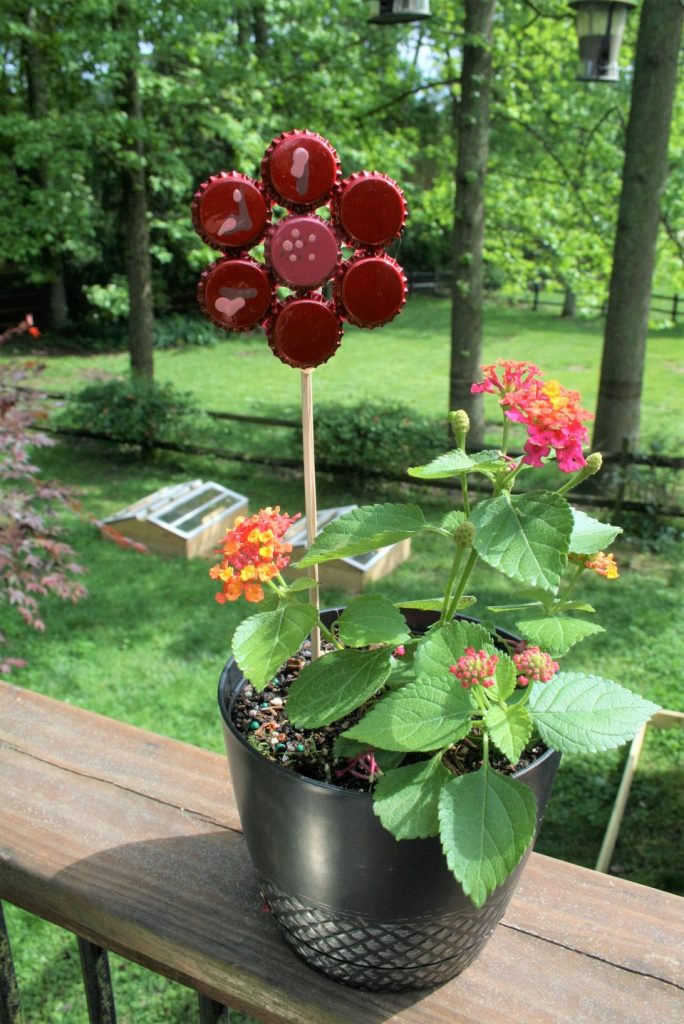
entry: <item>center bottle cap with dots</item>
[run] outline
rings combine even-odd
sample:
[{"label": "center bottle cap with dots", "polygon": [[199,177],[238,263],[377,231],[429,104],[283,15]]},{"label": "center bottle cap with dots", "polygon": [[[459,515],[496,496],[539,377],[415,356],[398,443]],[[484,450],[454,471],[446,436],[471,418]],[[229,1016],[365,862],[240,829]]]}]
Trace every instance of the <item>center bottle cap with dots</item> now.
[{"label": "center bottle cap with dots", "polygon": [[[330,141],[310,131],[289,131],[273,140],[262,159],[260,182],[238,172],[220,172],[199,187],[192,202],[193,223],[201,239],[224,254],[203,272],[198,287],[198,300],[205,315],[225,331],[248,331],[263,325],[272,351],[285,364],[309,370],[329,360],[341,343],[344,320],[363,328],[376,328],[394,319],[406,301],[406,280],[400,266],[383,249],[402,234],[407,214],[403,192],[394,180],[379,172],[360,172],[342,181],[338,156]],[[264,264],[249,256],[249,250],[264,240]],[[354,249],[351,259],[342,259],[341,245]],[[286,208],[287,214],[274,222],[274,207]],[[333,299],[326,299],[320,289],[331,283]],[[278,287],[292,293],[280,300]]]}]

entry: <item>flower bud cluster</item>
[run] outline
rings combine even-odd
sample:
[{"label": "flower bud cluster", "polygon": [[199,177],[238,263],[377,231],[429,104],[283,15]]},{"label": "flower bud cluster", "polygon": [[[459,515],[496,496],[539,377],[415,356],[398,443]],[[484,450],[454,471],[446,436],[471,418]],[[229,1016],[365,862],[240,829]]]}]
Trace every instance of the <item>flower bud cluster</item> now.
[{"label": "flower bud cluster", "polygon": [[448,669],[461,683],[464,689],[468,689],[473,686],[478,685],[488,688],[494,685],[496,668],[499,660],[496,655],[490,655],[483,650],[476,651],[473,647],[468,647],[455,664]]},{"label": "flower bud cluster", "polygon": [[531,682],[548,682],[559,669],[558,663],[554,661],[548,653],[542,652],[538,646],[532,646],[512,656],[516,669],[519,686],[526,687]]}]

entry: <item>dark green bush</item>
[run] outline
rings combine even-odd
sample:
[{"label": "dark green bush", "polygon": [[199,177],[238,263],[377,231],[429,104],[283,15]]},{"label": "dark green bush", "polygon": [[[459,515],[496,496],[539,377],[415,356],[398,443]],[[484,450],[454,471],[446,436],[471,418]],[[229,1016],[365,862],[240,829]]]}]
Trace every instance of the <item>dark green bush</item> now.
[{"label": "dark green bush", "polygon": [[444,450],[447,434],[446,423],[419,416],[414,410],[397,403],[363,403],[352,407],[332,405],[318,407],[315,416],[315,430],[317,458],[322,467],[326,465],[345,468],[358,477],[368,475],[395,478],[404,475],[408,466],[424,463]]},{"label": "dark green bush", "polygon": [[155,325],[155,349],[166,349],[185,345],[212,346],[216,344],[222,333],[211,323],[199,315],[179,314],[172,314],[156,320]]},{"label": "dark green bush", "polygon": [[104,435],[123,443],[137,444],[148,451],[157,440],[171,441],[185,439],[193,422],[201,421],[203,415],[197,407],[191,394],[176,390],[171,384],[162,384],[142,379],[130,378],[96,383],[89,385],[70,398],[58,418],[59,425]]}]

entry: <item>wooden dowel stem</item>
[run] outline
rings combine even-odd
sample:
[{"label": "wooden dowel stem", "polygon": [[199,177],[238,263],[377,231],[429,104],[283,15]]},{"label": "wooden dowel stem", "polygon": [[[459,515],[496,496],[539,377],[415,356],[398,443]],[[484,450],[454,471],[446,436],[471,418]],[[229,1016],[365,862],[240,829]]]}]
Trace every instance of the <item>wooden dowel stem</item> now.
[{"label": "wooden dowel stem", "polygon": [[[303,456],[305,498],[305,508],[307,527],[307,550],[313,545],[317,531],[317,511],[314,440],[312,370],[302,370],[301,377]],[[317,659],[320,655],[320,630],[316,626],[311,635],[312,659]],[[318,566],[314,565],[309,568],[309,575],[317,584],[312,590],[314,607],[319,608],[318,584]]]}]

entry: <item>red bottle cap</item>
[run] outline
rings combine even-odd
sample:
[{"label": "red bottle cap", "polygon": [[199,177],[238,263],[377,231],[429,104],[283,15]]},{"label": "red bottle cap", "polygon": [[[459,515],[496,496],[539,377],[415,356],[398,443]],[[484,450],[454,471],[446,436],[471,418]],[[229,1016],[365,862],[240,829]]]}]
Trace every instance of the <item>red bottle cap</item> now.
[{"label": "red bottle cap", "polygon": [[312,209],[328,202],[339,175],[339,160],[336,152],[328,140],[314,133],[306,131],[292,131],[284,133],[274,140],[268,148],[261,165],[262,177],[279,202],[294,210]]},{"label": "red bottle cap", "polygon": [[397,315],[406,301],[407,283],[399,264],[385,253],[369,256],[361,253],[350,260],[335,279],[334,295],[340,312],[350,323],[363,328],[373,328],[387,323]]},{"label": "red bottle cap", "polygon": [[382,247],[400,235],[407,217],[407,208],[402,190],[392,179],[378,172],[362,172],[352,176],[341,183],[333,202],[332,211],[334,222],[340,226],[346,237],[354,245],[368,247]]},{"label": "red bottle cap", "polygon": [[248,331],[263,323],[270,310],[272,302],[272,281],[262,265],[248,256],[236,259],[221,258],[209,266],[202,275],[198,287],[198,300],[205,315],[221,328],[228,331]]},{"label": "red bottle cap", "polygon": [[291,366],[304,369],[316,367],[326,362],[336,351],[339,346],[342,334],[341,324],[333,305],[316,292],[302,297],[293,296],[283,302],[276,310],[267,328],[268,343],[275,355],[283,362]]},{"label": "red bottle cap", "polygon": [[315,215],[300,215],[295,214],[286,217],[277,224],[271,227],[267,235],[265,254],[266,261],[281,282],[296,290],[317,288],[331,276],[337,267],[340,255],[338,239],[330,224]]},{"label": "red bottle cap", "polygon": [[215,248],[226,251],[238,251],[247,249],[259,242],[263,237],[269,220],[270,205],[267,201],[262,186],[247,176],[236,172],[221,172],[202,184],[195,194],[192,204],[192,215],[194,227],[205,242]]}]

